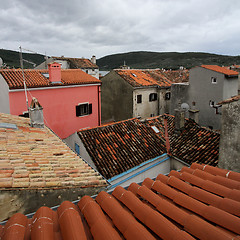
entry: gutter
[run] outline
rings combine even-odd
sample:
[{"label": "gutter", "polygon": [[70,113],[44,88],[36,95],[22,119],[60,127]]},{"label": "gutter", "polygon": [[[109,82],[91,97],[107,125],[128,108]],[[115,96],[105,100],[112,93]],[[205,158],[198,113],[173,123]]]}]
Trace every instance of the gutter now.
[{"label": "gutter", "polygon": [[126,175],[135,171],[147,165],[148,164],[153,162],[157,160],[162,157],[166,157],[165,158],[144,169],[132,175],[113,185],[108,186],[107,189],[111,189],[114,188],[119,185],[137,176],[158,165],[170,159],[168,155],[165,153],[162,155],[158,156],[143,163],[125,172],[113,177],[110,179],[108,179],[109,184],[110,183],[122,177],[126,176]]}]

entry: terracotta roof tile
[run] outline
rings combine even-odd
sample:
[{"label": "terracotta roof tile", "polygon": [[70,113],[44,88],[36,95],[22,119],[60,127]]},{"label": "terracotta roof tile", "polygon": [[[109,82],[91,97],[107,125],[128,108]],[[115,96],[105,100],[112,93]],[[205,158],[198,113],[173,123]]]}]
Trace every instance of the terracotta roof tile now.
[{"label": "terracotta roof tile", "polygon": [[181,70],[176,71],[164,70],[155,69],[157,70],[138,70],[134,69],[126,70],[115,69],[114,71],[125,80],[134,87],[139,87],[146,86],[144,87],[155,86],[159,86],[164,88],[166,87],[170,87],[172,83],[179,82],[187,82],[189,77],[189,73],[188,70]]},{"label": "terracotta roof tile", "polygon": [[228,76],[238,76],[238,72],[236,71],[231,70],[224,67],[222,67],[215,65],[201,65],[201,67],[217,72],[222,73]]},{"label": "terracotta roof tile", "polygon": [[80,68],[84,69],[89,68],[94,69],[98,68],[98,66],[90,61],[89,59],[81,58],[76,58],[60,57],[53,57],[54,60],[65,60],[70,62],[71,68]]},{"label": "terracotta roof tile", "polygon": [[[42,128],[31,128],[28,119],[6,114],[0,113],[0,122],[5,123],[15,124],[18,129],[0,128],[0,188],[51,188],[64,187],[69,185],[74,186],[89,186],[93,185],[98,186],[105,185],[106,181],[78,156],[64,143],[46,127]],[[59,174],[59,169],[61,169],[61,174]]]},{"label": "terracotta roof tile", "polygon": [[[44,76],[43,73],[48,73],[48,70],[25,69],[24,72],[24,76],[27,88],[32,88],[47,87],[58,86],[77,85],[86,84],[101,83],[101,81],[94,77],[86,73],[79,69],[62,69],[61,72],[61,79],[62,83],[54,84],[56,83],[52,84],[49,79]],[[20,89],[24,87],[23,82],[23,77],[22,70],[20,69],[1,69],[0,72],[7,83],[8,84],[10,89]]]},{"label": "terracotta roof tile", "polygon": [[[22,214],[18,213],[13,216],[7,221],[6,225],[1,227],[0,234],[1,239],[80,239],[178,239],[215,239],[226,240],[239,239],[240,229],[239,207],[240,201],[232,200],[227,197],[223,197],[197,186],[190,181],[191,177],[185,180],[181,177],[186,174],[198,178],[193,175],[194,171],[202,168],[205,173],[206,166],[195,164],[188,172],[186,166],[178,175],[174,170],[167,176],[158,175],[158,180],[147,179],[140,185],[133,183],[129,186],[127,190],[121,187],[117,187],[111,194],[104,192],[100,192],[94,201],[93,197],[85,196],[75,205],[71,202],[65,201],[54,211],[46,207],[39,208],[32,218],[28,219]],[[220,173],[225,171],[212,166],[211,171]],[[215,183],[210,180],[201,180],[208,181],[213,184]],[[227,179],[227,175],[223,178]],[[230,191],[234,189],[229,188]]]},{"label": "terracotta roof tile", "polygon": [[231,98],[225,100],[218,103],[218,104],[222,105],[220,104],[225,104],[233,102],[238,101],[240,100],[240,95],[236,95],[238,96],[235,96]]},{"label": "terracotta roof tile", "polygon": [[[220,134],[210,130],[201,127],[192,120],[186,120],[185,127],[183,131],[178,135],[174,134],[174,116],[168,115],[164,115],[141,121],[137,118],[122,121],[103,126],[79,131],[78,134],[90,156],[99,171],[104,177],[108,179],[153,158],[161,155],[167,152],[165,145],[165,130],[164,119],[167,119],[168,135],[169,135],[171,150],[170,155],[174,156],[190,164],[194,161],[200,163],[207,163],[216,166],[218,161],[219,144]],[[156,126],[160,133],[156,133],[151,127]]]}]

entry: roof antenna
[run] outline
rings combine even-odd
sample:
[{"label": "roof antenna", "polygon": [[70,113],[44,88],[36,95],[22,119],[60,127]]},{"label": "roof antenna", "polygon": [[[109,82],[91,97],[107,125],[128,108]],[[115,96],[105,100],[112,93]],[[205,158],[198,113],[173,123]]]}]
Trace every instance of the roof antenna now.
[{"label": "roof antenna", "polygon": [[20,49],[19,55],[20,53],[20,64],[22,72],[23,77],[23,81],[25,94],[26,100],[27,108],[28,114],[29,112],[29,106],[28,102],[27,91],[26,86],[24,73],[23,66],[23,59],[22,52],[22,48],[20,45],[19,49]]}]

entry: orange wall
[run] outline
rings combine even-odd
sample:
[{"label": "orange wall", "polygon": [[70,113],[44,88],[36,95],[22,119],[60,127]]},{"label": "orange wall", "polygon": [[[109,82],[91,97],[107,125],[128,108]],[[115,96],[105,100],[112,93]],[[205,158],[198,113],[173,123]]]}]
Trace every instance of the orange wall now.
[{"label": "orange wall", "polygon": [[[64,139],[78,130],[82,128],[90,127],[94,127],[99,125],[100,113],[99,111],[100,107],[100,96],[99,92],[100,86],[90,86],[84,86],[64,88],[53,89],[35,90],[30,90],[31,96],[28,92],[29,104],[30,105],[32,97],[30,96],[36,97],[43,108],[44,118],[45,124],[53,130],[60,138]],[[25,96],[24,91],[17,92],[10,92],[9,95],[10,109],[10,113],[14,115],[19,115],[27,110]],[[76,117],[76,106],[80,103],[84,103],[86,102],[92,103],[92,114],[86,116]]]}]

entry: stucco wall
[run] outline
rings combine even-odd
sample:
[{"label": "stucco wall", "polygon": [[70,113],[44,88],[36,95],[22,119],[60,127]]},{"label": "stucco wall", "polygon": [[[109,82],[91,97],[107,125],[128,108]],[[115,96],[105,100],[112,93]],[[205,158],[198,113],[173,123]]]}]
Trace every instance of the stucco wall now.
[{"label": "stucco wall", "polygon": [[[189,70],[189,103],[196,102],[196,109],[200,110],[199,115],[199,124],[203,126],[207,126],[207,127],[211,126],[215,129],[220,129],[220,122],[221,116],[216,114],[214,108],[210,107],[209,102],[211,100],[217,103],[223,100],[224,74],[213,71],[200,67],[196,67]],[[211,81],[212,76],[217,79],[217,84],[213,84]]]},{"label": "stucco wall", "polygon": [[230,77],[232,78],[225,78],[224,82],[223,95],[223,100],[238,95],[238,77],[233,77],[235,78]]},{"label": "stucco wall", "polygon": [[191,103],[189,101],[189,97],[188,93],[189,89],[189,84],[187,83],[176,83],[171,85],[171,99],[170,114],[174,115],[175,113],[175,111],[174,110],[178,108],[178,106],[179,102],[183,103],[187,103],[190,107],[191,105]]},{"label": "stucco wall", "polygon": [[[52,129],[61,139],[65,138],[82,128],[98,126],[98,116],[100,112],[98,108],[98,85],[90,85],[86,86],[81,86],[62,88],[64,87],[56,88],[44,88],[43,90],[35,89],[29,89],[32,96],[37,98],[40,103],[43,107],[43,112],[46,125]],[[24,91],[18,91],[9,93],[10,101],[10,113],[14,115],[19,115],[28,110],[27,109],[25,99]],[[76,106],[81,103],[92,103],[92,114],[80,117],[76,117]],[[31,101],[31,97],[28,92],[29,104]]]},{"label": "stucco wall", "polygon": [[133,93],[132,95],[133,90],[134,89],[117,74],[113,71],[112,71],[106,75],[101,79],[102,83],[101,96],[101,106],[102,122],[118,121],[128,119],[133,117],[133,110],[132,112],[133,106]]},{"label": "stucco wall", "polygon": [[[133,92],[133,117],[134,117],[149,118],[153,114],[152,116],[156,116],[158,115],[159,101],[159,95],[157,98],[157,99],[158,100],[149,102],[149,96],[151,93],[155,93],[158,95],[157,87],[152,87],[150,88],[143,88],[135,89]],[[142,101],[141,103],[137,103],[137,95],[142,95]]]},{"label": "stucco wall", "polygon": [[67,138],[64,139],[64,140],[71,149],[75,151],[75,143],[78,144],[79,148],[79,154],[84,160],[88,162],[88,163],[92,168],[96,169],[96,167],[86,149],[84,145],[78,135],[76,131],[75,133],[71,135]]},{"label": "stucco wall", "polygon": [[73,201],[80,199],[83,195],[88,195],[92,196],[103,190],[103,188],[97,187],[84,188],[78,187],[79,188],[73,187],[62,189],[25,189],[5,190],[1,190],[0,199],[0,221],[4,221],[6,219],[10,217],[15,213],[19,212],[25,214],[31,213],[37,211],[40,206],[44,206],[53,207],[61,204],[64,200]]},{"label": "stucco wall", "polygon": [[9,88],[6,82],[0,73],[0,112],[5,113],[10,113],[9,96]]},{"label": "stucco wall", "polygon": [[168,88],[162,89],[158,88],[158,100],[159,104],[158,105],[159,107],[158,114],[161,115],[165,113],[170,113],[170,111],[171,97],[170,100],[166,100],[165,97],[166,93],[169,92],[170,92],[170,88]]},{"label": "stucco wall", "polygon": [[236,101],[231,103],[225,104],[222,107],[222,122],[219,151],[219,162],[218,167],[238,172],[240,172],[240,137],[240,101]]}]

